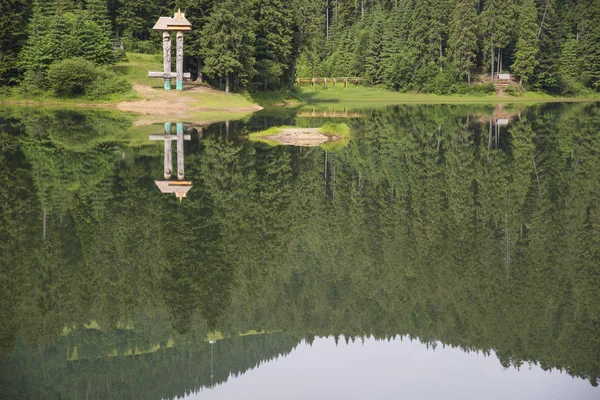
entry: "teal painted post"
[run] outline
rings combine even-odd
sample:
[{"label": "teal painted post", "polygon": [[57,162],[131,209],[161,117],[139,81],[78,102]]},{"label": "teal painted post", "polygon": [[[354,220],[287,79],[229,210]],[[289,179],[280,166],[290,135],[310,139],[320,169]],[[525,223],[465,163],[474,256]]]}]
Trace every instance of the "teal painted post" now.
[{"label": "teal painted post", "polygon": [[171,133],[171,122],[165,122],[164,127],[165,125],[165,133],[166,135],[170,135]]},{"label": "teal painted post", "polygon": [[177,80],[176,83],[176,90],[183,90],[183,81],[181,80]]},{"label": "teal painted post", "polygon": [[169,79],[165,79],[164,82],[164,89],[166,90],[170,90],[172,89],[171,84],[171,80]]}]

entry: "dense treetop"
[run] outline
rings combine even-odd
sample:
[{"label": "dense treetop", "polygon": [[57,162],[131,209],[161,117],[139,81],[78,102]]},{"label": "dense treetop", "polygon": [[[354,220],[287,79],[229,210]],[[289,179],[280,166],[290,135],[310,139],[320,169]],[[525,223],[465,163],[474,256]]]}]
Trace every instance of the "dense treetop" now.
[{"label": "dense treetop", "polygon": [[185,37],[186,68],[201,73],[214,84],[229,83],[233,88],[268,89],[291,85],[295,77],[323,76],[328,77],[361,76],[373,84],[404,91],[423,91],[440,93],[469,92],[468,83],[494,73],[509,72],[528,87],[553,93],[576,94],[588,89],[600,91],[600,0],[249,0],[8,0],[0,5],[0,84],[5,85],[25,80],[31,84],[44,87],[44,73],[51,63],[69,57],[81,57],[99,64],[110,63],[120,56],[116,43],[123,42],[128,51],[159,52],[161,37],[150,29],[160,15],[170,15],[180,6],[193,26],[193,31]]}]

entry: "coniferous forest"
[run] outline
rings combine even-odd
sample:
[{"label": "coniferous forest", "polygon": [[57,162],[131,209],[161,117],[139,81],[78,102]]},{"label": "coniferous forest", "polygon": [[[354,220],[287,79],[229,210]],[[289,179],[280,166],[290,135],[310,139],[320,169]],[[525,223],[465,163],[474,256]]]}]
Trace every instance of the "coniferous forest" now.
[{"label": "coniferous forest", "polygon": [[121,78],[108,66],[126,57],[125,52],[160,53],[160,35],[151,29],[159,16],[170,16],[180,7],[194,27],[185,40],[186,70],[213,84],[230,80],[233,90],[259,90],[291,87],[296,77],[363,77],[365,83],[402,91],[416,91],[442,94],[466,93],[489,84],[489,77],[498,72],[510,73],[515,80],[529,89],[563,95],[575,95],[600,90],[600,0],[233,0],[5,0],[0,5],[0,86],[22,84],[26,91],[49,90],[57,81],[66,82],[74,76],[81,76],[74,91],[86,91],[100,95],[126,87]]}]

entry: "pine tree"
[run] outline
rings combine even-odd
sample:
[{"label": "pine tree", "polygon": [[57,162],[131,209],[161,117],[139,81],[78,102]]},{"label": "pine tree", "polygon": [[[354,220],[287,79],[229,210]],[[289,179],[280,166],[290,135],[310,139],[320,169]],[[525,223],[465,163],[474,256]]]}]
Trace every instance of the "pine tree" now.
[{"label": "pine tree", "polygon": [[292,22],[292,17],[291,8],[281,0],[264,0],[257,3],[257,9],[255,15],[257,22],[255,52],[257,71],[257,79],[262,82],[265,89],[270,85],[277,85],[282,83],[281,81],[285,74],[289,69],[289,58],[292,52],[292,38],[293,32],[291,28]]},{"label": "pine tree", "polygon": [[[514,4],[513,0],[486,0],[484,10],[479,17],[479,22],[484,35],[484,46],[489,49],[489,53],[484,52],[485,56],[489,56],[490,68],[490,72],[493,77],[495,71],[499,73],[502,68],[502,49],[506,48],[509,44],[513,35],[514,27]],[[496,67],[495,62],[498,62],[499,68]],[[494,54],[498,49],[498,55]]]},{"label": "pine tree", "polygon": [[94,21],[87,20],[83,15],[81,19],[72,30],[76,38],[77,48],[69,53],[70,57],[79,56],[100,65],[114,63],[114,55],[112,45],[109,34],[109,31],[102,27]]},{"label": "pine tree", "polygon": [[411,50],[408,46],[409,34],[411,27],[411,19],[413,7],[413,0],[403,0],[394,10],[388,20],[388,27],[386,31],[386,39],[384,42],[383,57],[384,67],[384,80],[386,85],[397,90],[406,87],[410,78],[410,62],[413,58]]},{"label": "pine tree", "polygon": [[111,31],[111,24],[108,15],[107,0],[85,0],[85,9],[87,13],[89,19],[97,24],[103,29],[109,32]]},{"label": "pine tree", "polygon": [[179,0],[177,4],[185,14],[186,18],[192,25],[192,32],[185,32],[184,43],[184,54],[192,58],[192,64],[196,71],[192,70],[193,77],[197,76],[202,82],[201,67],[202,69],[201,46],[201,35],[204,25],[207,21],[213,6],[213,0]]},{"label": "pine tree", "polygon": [[25,34],[23,27],[25,24],[27,4],[27,0],[7,0],[0,3],[0,85],[2,85],[13,82],[17,76],[18,67],[17,58],[25,39]]},{"label": "pine tree", "polygon": [[565,36],[562,31],[562,17],[559,13],[560,11],[557,0],[545,0],[538,4],[538,25],[537,32],[539,51],[538,60],[539,62],[529,82],[534,84],[537,87],[547,91],[556,92],[561,89],[560,66],[560,60],[561,44],[565,38]]},{"label": "pine tree", "polygon": [[385,63],[383,58],[385,30],[385,21],[383,13],[380,6],[378,4],[370,14],[370,39],[367,51],[366,63],[364,69],[365,74],[370,80],[372,84],[379,84],[383,83],[384,67]]},{"label": "pine tree", "polygon": [[202,31],[202,48],[201,52],[204,62],[203,70],[207,75],[215,77],[224,77],[226,82],[225,92],[230,91],[230,80],[233,73],[243,86],[255,75],[254,65],[255,61],[253,54],[255,41],[253,21],[243,8],[241,0],[223,0],[215,4],[208,23],[204,27]]},{"label": "pine tree", "polygon": [[520,78],[520,82],[528,81],[538,63],[537,57],[539,52],[537,30],[538,32],[537,17],[537,10],[535,6],[534,0],[523,0],[519,14],[519,34],[516,49],[515,60],[511,68],[512,72]]},{"label": "pine tree", "polygon": [[582,60],[582,81],[587,86],[600,91],[600,0],[585,0],[580,3],[581,20],[579,25],[580,29],[579,37],[580,36],[583,59]]},{"label": "pine tree", "polygon": [[54,18],[55,12],[55,7],[50,1],[42,0],[38,0],[33,3],[31,20],[28,25],[28,38],[19,56],[21,68],[25,71],[45,71],[47,68],[58,56],[57,51],[59,44],[55,42],[55,38],[52,34],[51,29],[51,22]]},{"label": "pine tree", "polygon": [[449,43],[450,53],[454,64],[462,77],[466,77],[470,84],[470,70],[473,68],[477,52],[476,19],[476,10],[474,0],[458,0],[455,8],[452,14],[450,30]]},{"label": "pine tree", "polygon": [[559,70],[562,76],[576,82],[580,78],[582,71],[581,61],[582,57],[581,53],[580,42],[573,37],[569,37],[563,41],[560,54],[560,65]]}]

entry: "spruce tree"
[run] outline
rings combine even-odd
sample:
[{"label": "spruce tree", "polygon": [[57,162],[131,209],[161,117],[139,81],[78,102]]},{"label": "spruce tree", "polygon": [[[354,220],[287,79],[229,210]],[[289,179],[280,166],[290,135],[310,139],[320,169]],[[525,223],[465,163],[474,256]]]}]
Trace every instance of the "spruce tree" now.
[{"label": "spruce tree", "polygon": [[201,54],[204,61],[203,71],[208,75],[218,78],[225,78],[225,91],[229,93],[232,74],[244,86],[255,74],[254,66],[255,60],[253,55],[255,39],[253,21],[244,8],[242,0],[223,0],[216,3],[208,22],[202,30],[202,47]]},{"label": "spruce tree", "polygon": [[457,3],[452,14],[449,39],[449,45],[452,61],[463,78],[466,76],[470,84],[470,71],[473,67],[477,55],[476,16],[475,0],[457,0]]},{"label": "spruce tree", "polygon": [[[484,47],[488,49],[488,52],[483,51],[485,56],[490,63],[490,72],[492,76],[502,68],[502,55],[501,51],[508,46],[513,35],[515,22],[514,19],[514,4],[513,0],[486,0],[483,11],[479,17],[479,24],[484,36]],[[495,65],[498,61],[500,68]]]},{"label": "spruce tree", "polygon": [[0,85],[13,82],[17,79],[18,64],[17,60],[18,54],[24,42],[26,32],[22,29],[25,24],[27,7],[28,5],[26,0],[3,0],[0,4]]},{"label": "spruce tree", "polygon": [[582,81],[587,86],[600,91],[600,0],[585,0],[580,3],[581,20],[579,26],[580,30],[579,35],[581,42],[582,53],[583,57],[582,62]]},{"label": "spruce tree", "polygon": [[379,84],[383,83],[384,67],[385,63],[383,58],[385,33],[385,19],[381,7],[377,5],[370,14],[370,40],[367,50],[366,63],[364,69],[365,76],[370,79],[371,84]]},{"label": "spruce tree", "polygon": [[562,28],[562,17],[560,14],[559,3],[555,0],[545,0],[538,4],[538,20],[539,24],[537,31],[539,51],[538,64],[530,81],[538,87],[551,92],[556,92],[561,89],[560,66],[560,62],[561,44],[565,38]]},{"label": "spruce tree", "polygon": [[98,24],[101,28],[110,32],[111,30],[111,24],[108,15],[107,0],[85,0],[85,8],[88,19]]},{"label": "spruce tree", "polygon": [[51,30],[55,12],[55,7],[50,1],[44,0],[37,0],[33,2],[32,12],[32,16],[27,28],[28,38],[19,56],[20,60],[20,67],[25,71],[45,71],[48,67],[58,57],[57,50],[60,45],[56,42]]},{"label": "spruce tree", "polygon": [[256,67],[258,73],[256,78],[262,83],[265,89],[270,85],[276,85],[281,84],[282,79],[289,69],[289,58],[292,52],[292,39],[293,35],[292,26],[292,13],[290,7],[281,0],[261,0],[257,5],[255,16],[257,23],[255,47]]},{"label": "spruce tree", "polygon": [[192,25],[192,32],[185,32],[184,43],[184,54],[192,58],[192,64],[195,70],[192,70],[192,75],[199,78],[202,82],[201,68],[203,63],[201,55],[201,35],[204,25],[207,21],[213,6],[213,0],[178,0],[177,5],[185,14],[186,18]]},{"label": "spruce tree", "polygon": [[537,11],[534,0],[523,0],[519,14],[519,34],[516,47],[515,60],[511,68],[513,74],[520,78],[520,83],[528,81],[531,77],[538,63],[538,54],[539,50],[538,43],[538,38]]}]

